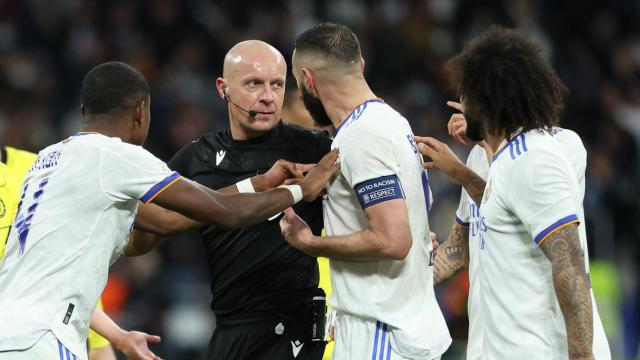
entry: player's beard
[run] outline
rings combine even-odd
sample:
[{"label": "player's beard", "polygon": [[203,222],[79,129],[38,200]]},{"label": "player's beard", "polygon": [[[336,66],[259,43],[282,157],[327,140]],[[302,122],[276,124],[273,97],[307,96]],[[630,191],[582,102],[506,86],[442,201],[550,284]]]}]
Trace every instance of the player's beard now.
[{"label": "player's beard", "polygon": [[332,126],[333,124],[326,111],[321,101],[318,97],[315,97],[308,92],[303,86],[301,89],[302,97],[303,102],[306,108],[316,123],[318,125],[323,127],[328,126]]},{"label": "player's beard", "polygon": [[473,114],[468,111],[465,111],[464,116],[467,122],[467,128],[465,134],[468,139],[475,142],[479,142],[484,140],[485,136],[485,126],[483,122],[479,119],[480,117]]}]

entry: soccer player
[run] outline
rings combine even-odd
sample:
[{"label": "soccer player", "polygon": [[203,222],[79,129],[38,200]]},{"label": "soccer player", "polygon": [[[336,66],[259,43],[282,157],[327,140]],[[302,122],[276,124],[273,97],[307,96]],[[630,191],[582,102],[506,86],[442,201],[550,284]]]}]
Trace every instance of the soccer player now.
[{"label": "soccer player", "polygon": [[[94,331],[93,327],[100,328],[102,333],[109,334],[114,345],[131,359],[145,359],[154,354],[148,349],[147,342],[159,342],[160,338],[156,336],[151,336],[141,332],[133,331],[124,331],[102,311],[102,304],[99,300],[97,306],[92,315],[91,327],[88,338],[89,360],[116,360],[115,354],[109,340]],[[0,212],[0,240],[0,259],[2,259],[10,227],[14,220],[20,197],[20,186],[29,169],[37,159],[37,154],[7,146],[0,146],[0,204],[2,208]]]},{"label": "soccer player", "polygon": [[[111,62],[97,66],[86,75],[82,87],[82,111],[85,121],[82,131],[67,139],[43,149],[25,179],[15,222],[9,236],[5,258],[0,267],[0,359],[29,359],[61,357],[86,359],[86,341],[90,315],[105,284],[109,265],[119,256],[126,244],[139,202],[153,202],[203,222],[231,228],[258,222],[275,214],[303,199],[312,200],[324,189],[324,185],[339,167],[334,161],[338,152],[331,152],[316,165],[299,184],[255,194],[225,194],[213,191],[186,180],[140,146],[146,137],[150,125],[149,87],[141,73],[126,64]],[[275,187],[296,171],[295,166],[287,162],[275,166],[271,172],[248,180],[256,187]],[[237,192],[238,186],[233,184],[227,192]]]},{"label": "soccer player", "polygon": [[424,166],[442,170],[455,182],[462,185],[479,211],[471,215],[477,227],[480,297],[482,340],[476,357],[492,359],[515,358],[540,359],[610,359],[608,344],[595,310],[583,259],[584,233],[578,227],[582,214],[583,189],[579,183],[585,168],[571,164],[581,157],[577,138],[565,142],[574,154],[568,155],[561,141],[553,137],[553,126],[557,124],[565,88],[549,64],[543,60],[541,47],[517,31],[494,26],[469,43],[450,63],[458,84],[467,125],[466,136],[473,141],[485,140],[492,151],[491,165],[485,181],[459,161],[446,145],[430,138],[417,138],[422,153],[432,159]]},{"label": "soccer player", "polygon": [[330,324],[335,335],[334,359],[439,359],[451,342],[445,322],[435,298],[432,281],[431,244],[427,211],[431,201],[426,174],[422,168],[422,159],[407,120],[372,92],[363,76],[364,62],[356,35],[346,26],[324,22],[307,30],[297,38],[292,60],[293,72],[307,108],[318,124],[336,126],[337,132],[332,147],[340,149],[341,173],[328,185],[324,219],[327,238],[313,235],[307,224],[291,209],[287,209],[280,224],[283,233],[292,245],[311,255],[329,257],[333,290],[330,302],[335,315]]},{"label": "soccer player", "polygon": [[[479,206],[471,200],[463,187],[458,209],[449,237],[443,244],[438,254],[434,259],[434,281],[436,285],[448,279],[461,270],[468,267],[470,284],[468,304],[469,328],[466,358],[470,360],[480,358],[483,337],[481,301],[481,292],[480,273],[482,269],[480,264],[482,251],[484,244],[480,236],[480,230],[484,225]],[[557,127],[553,127],[551,133],[563,150],[563,155],[570,164],[579,185],[580,197],[584,199],[586,160],[586,151],[578,134],[570,130]],[[486,180],[489,170],[491,155],[487,144],[482,142],[473,147],[468,157],[466,165],[480,177]],[[449,132],[457,141],[463,144],[469,144],[465,136],[466,122],[462,113],[453,113],[448,125]],[[582,221],[578,227],[581,245],[584,251],[585,270],[589,273],[589,260],[585,225]],[[607,341],[594,341],[594,353],[597,359],[610,359],[610,353]],[[601,332],[596,338],[602,339],[606,338],[593,295],[592,293],[592,308],[594,319],[594,332]],[[448,105],[459,111],[463,111],[462,104],[448,101]],[[584,218],[582,205],[578,212],[578,218]]]},{"label": "soccer player", "polygon": [[[299,251],[285,242],[278,225],[280,214],[255,225],[235,230],[224,229],[176,217],[175,213],[157,213],[159,206],[151,204],[141,206],[136,223],[163,235],[192,228],[199,228],[211,272],[212,308],[215,314],[217,324],[208,349],[207,359],[321,359],[324,349],[324,342],[311,342],[311,326],[312,297],[318,286],[318,265],[315,258]],[[262,41],[250,40],[241,42],[231,48],[224,59],[223,74],[216,82],[217,92],[220,98],[228,103],[229,129],[208,133],[179,151],[168,163],[169,167],[186,177],[212,189],[225,187],[267,170],[280,158],[297,163],[316,163],[330,150],[331,139],[323,134],[286,123],[280,118],[283,103],[287,70],[286,61],[277,49]],[[294,207],[309,224],[315,234],[320,234],[322,227],[322,205],[320,199],[310,203],[299,203]],[[140,233],[137,229],[126,255],[138,255],[146,252],[159,244],[163,237]]]}]

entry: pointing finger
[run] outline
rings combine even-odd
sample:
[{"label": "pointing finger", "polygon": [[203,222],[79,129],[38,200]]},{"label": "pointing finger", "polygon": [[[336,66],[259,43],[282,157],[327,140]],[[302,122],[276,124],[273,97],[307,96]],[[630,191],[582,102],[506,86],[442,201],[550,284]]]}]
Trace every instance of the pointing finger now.
[{"label": "pointing finger", "polygon": [[463,106],[461,103],[453,101],[447,101],[447,106],[448,106],[461,112],[462,112],[464,107]]}]

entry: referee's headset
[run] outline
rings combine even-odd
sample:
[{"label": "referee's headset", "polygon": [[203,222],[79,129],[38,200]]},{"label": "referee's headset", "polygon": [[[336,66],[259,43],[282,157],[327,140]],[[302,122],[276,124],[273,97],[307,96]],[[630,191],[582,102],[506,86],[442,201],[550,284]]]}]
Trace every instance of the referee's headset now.
[{"label": "referee's headset", "polygon": [[235,106],[245,112],[248,113],[249,116],[253,118],[257,115],[257,112],[252,110],[247,110],[242,107],[238,105],[232,101],[231,100],[227,94],[227,92],[226,87],[223,91],[224,97],[225,100],[229,103]]}]

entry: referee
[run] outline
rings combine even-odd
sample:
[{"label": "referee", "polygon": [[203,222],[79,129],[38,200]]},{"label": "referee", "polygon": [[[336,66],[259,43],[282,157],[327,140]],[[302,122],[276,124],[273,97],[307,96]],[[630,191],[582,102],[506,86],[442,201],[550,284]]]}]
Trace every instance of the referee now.
[{"label": "referee", "polygon": [[[192,222],[173,223],[167,233],[198,227],[205,247],[212,278],[212,306],[217,324],[208,349],[208,359],[321,359],[324,351],[324,342],[311,342],[312,316],[311,301],[319,280],[317,259],[292,248],[282,237],[278,223],[281,213],[259,224],[237,230],[227,230]],[[179,151],[168,163],[171,168],[186,177],[212,189],[220,189],[267,170],[280,158],[296,163],[317,163],[330,149],[331,139],[323,133],[284,123],[280,118],[284,97],[287,66],[282,54],[267,43],[251,40],[239,43],[228,51],[224,62],[223,77],[217,79],[216,85],[219,96],[228,103],[230,130],[208,133]],[[298,203],[294,210],[307,222],[314,233],[319,235],[323,226],[321,199],[310,203]],[[148,227],[168,227],[165,219],[150,217],[142,205],[136,222],[145,222]],[[145,233],[149,246],[144,252],[157,245],[161,239]]]}]

